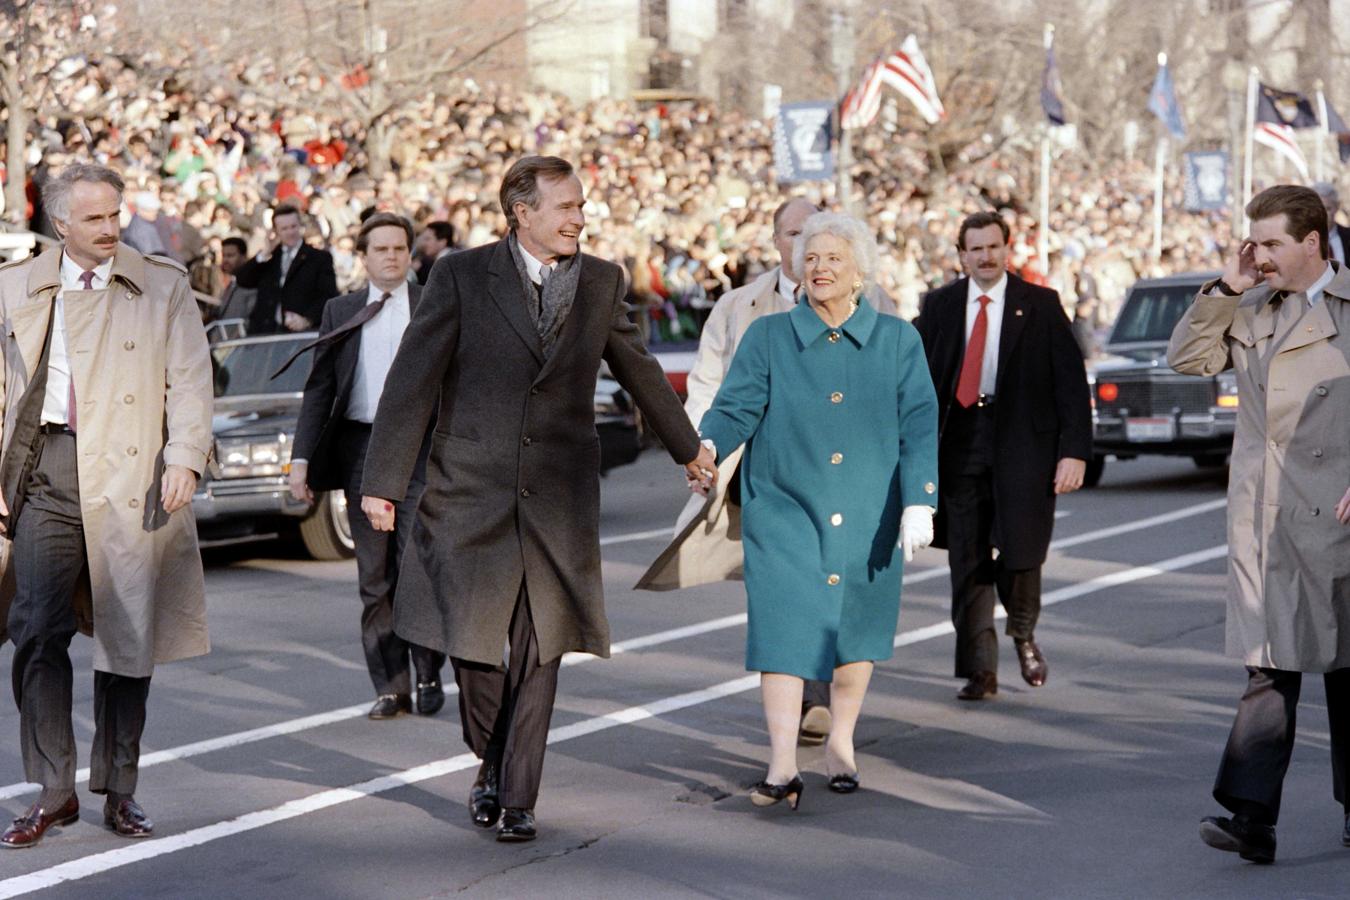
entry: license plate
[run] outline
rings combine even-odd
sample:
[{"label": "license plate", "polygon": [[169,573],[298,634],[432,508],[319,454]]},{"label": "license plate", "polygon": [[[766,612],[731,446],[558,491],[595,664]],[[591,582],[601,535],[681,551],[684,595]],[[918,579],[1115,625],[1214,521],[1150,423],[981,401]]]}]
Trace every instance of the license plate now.
[{"label": "license plate", "polygon": [[1125,421],[1125,433],[1127,441],[1136,442],[1169,441],[1175,439],[1175,421],[1169,417],[1157,418],[1130,418]]}]

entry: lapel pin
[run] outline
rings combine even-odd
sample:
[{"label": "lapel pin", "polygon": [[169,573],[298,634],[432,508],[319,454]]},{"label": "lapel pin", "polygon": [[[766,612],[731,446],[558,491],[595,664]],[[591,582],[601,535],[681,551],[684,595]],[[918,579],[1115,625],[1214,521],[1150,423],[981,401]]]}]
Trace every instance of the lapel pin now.
[{"label": "lapel pin", "polygon": [[1023,315],[1023,310],[1019,309],[1018,309],[1016,310],[1015,311],[1015,316],[1019,317]]}]

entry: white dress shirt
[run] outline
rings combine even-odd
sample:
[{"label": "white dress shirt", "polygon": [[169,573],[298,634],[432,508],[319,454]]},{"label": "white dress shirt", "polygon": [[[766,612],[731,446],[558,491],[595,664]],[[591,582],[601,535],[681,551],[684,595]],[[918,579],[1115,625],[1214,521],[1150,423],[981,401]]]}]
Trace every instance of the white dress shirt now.
[{"label": "white dress shirt", "polygon": [[965,338],[968,343],[980,306],[978,300],[979,296],[988,296],[990,300],[986,307],[987,326],[979,389],[980,394],[991,395],[995,393],[1003,312],[1005,307],[1005,296],[1008,279],[1005,273],[989,291],[981,290],[973,278],[969,279],[968,296],[965,321]]},{"label": "white dress shirt", "polygon": [[[40,421],[44,423],[64,424],[69,422],[68,404],[71,376],[67,348],[64,309],[64,296],[66,291],[84,291],[80,276],[85,270],[68,256],[63,254],[60,267],[61,287],[54,304],[52,333],[50,346],[47,381]],[[92,284],[94,290],[105,290],[109,283],[113,261],[111,257],[95,268]]]},{"label": "white dress shirt", "polygon": [[1310,286],[1306,292],[1309,309],[1320,299],[1325,287],[1330,283],[1336,272],[1329,262],[1328,263],[1325,270],[1321,276]]},{"label": "white dress shirt", "polygon": [[[545,264],[533,256],[525,249],[523,245],[517,242],[527,269],[527,273],[533,284],[538,285],[542,285],[542,270]],[[553,267],[549,266],[551,272]]]},{"label": "white dress shirt", "polygon": [[[410,321],[410,303],[407,283],[402,283],[390,292],[391,296],[379,313],[361,326],[360,345],[355,376],[346,414],[347,418],[366,423],[373,422],[385,381],[402,337]],[[371,284],[368,291],[367,304],[378,302],[385,292]]]},{"label": "white dress shirt", "polygon": [[796,292],[799,285],[791,280],[780,267],[777,288],[778,293],[791,304],[795,304],[796,300]]}]

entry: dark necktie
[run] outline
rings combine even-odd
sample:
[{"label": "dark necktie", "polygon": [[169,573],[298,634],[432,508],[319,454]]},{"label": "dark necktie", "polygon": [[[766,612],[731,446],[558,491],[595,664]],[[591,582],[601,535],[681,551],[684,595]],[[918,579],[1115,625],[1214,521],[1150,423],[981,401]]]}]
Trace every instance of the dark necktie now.
[{"label": "dark necktie", "polygon": [[[69,375],[68,382],[68,393],[67,426],[71,432],[75,432],[77,428],[77,416],[76,397],[72,371]],[[90,270],[81,273],[79,277],[84,290],[93,290],[94,271]],[[69,360],[69,351],[67,347],[67,359]],[[69,368],[69,361],[67,367]]]},{"label": "dark necktie", "polygon": [[988,296],[982,295],[977,298],[980,305],[968,340],[955,394],[957,402],[963,407],[970,407],[978,400],[988,325],[986,310],[991,300]]},{"label": "dark necktie", "polygon": [[378,315],[393,294],[385,291],[379,300],[373,303],[367,303],[360,311],[345,322],[295,351],[270,378],[275,379],[281,375],[304,353],[312,349],[330,345],[363,325]]}]

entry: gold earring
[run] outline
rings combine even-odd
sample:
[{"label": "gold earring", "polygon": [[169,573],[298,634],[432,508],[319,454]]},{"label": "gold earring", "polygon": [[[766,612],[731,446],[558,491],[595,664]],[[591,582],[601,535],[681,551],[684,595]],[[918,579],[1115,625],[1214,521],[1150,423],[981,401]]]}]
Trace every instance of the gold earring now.
[{"label": "gold earring", "polygon": [[861,281],[855,281],[852,288],[856,291],[860,290],[863,286]]}]

